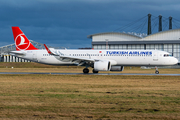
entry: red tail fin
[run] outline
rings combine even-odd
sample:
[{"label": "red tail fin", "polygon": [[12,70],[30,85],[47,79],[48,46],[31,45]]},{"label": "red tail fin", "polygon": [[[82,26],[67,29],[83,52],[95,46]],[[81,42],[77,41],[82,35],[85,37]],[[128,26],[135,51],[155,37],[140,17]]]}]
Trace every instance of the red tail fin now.
[{"label": "red tail fin", "polygon": [[22,50],[39,50],[33,46],[25,35],[20,29],[19,27],[12,27],[13,34],[16,47],[16,49],[17,51]]}]

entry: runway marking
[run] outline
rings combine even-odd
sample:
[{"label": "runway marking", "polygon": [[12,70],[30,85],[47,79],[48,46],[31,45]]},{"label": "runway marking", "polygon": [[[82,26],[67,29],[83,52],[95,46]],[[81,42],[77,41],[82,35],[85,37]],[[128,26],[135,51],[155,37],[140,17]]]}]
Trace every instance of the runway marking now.
[{"label": "runway marking", "polygon": [[35,72],[0,72],[0,74],[44,74],[59,75],[131,75],[132,77],[132,75],[147,76],[180,76],[180,74],[148,74],[134,73],[90,73],[86,74],[82,73],[44,73],[43,72],[41,73],[36,72],[38,73]]}]

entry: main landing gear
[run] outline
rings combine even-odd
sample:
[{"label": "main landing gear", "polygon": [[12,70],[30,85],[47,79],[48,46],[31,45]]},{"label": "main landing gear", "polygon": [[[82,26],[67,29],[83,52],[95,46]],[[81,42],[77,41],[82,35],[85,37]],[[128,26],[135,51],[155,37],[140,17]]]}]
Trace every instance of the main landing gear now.
[{"label": "main landing gear", "polygon": [[156,68],[155,73],[155,74],[159,74],[158,67],[156,65],[155,70]]},{"label": "main landing gear", "polygon": [[89,73],[89,69],[88,68],[84,68],[83,71],[83,73],[87,73],[85,74]]},{"label": "main landing gear", "polygon": [[[83,73],[87,74],[88,72],[89,74],[89,69],[88,68],[84,68],[83,71]],[[92,72],[94,73],[98,73],[98,71],[95,71],[93,68]]]},{"label": "main landing gear", "polygon": [[98,71],[95,71],[93,68],[92,72],[94,73],[98,73]]}]

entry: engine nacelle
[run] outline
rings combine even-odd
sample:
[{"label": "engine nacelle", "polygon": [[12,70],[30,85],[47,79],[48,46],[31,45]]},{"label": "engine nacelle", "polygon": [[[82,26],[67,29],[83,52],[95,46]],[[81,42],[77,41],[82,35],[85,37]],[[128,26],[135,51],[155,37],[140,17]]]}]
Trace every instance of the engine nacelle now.
[{"label": "engine nacelle", "polygon": [[98,62],[94,62],[94,70],[97,71],[109,71],[111,67],[110,61],[96,61]]},{"label": "engine nacelle", "polygon": [[123,71],[124,70],[124,66],[111,66],[110,72],[111,71]]}]

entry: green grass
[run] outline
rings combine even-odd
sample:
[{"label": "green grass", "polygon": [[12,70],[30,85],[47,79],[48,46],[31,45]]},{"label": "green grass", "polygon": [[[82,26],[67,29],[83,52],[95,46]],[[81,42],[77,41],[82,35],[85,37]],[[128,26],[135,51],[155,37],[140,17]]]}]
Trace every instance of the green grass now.
[{"label": "green grass", "polygon": [[0,119],[69,119],[180,119],[180,77],[178,76],[98,76],[74,75],[6,75],[0,75]]}]

